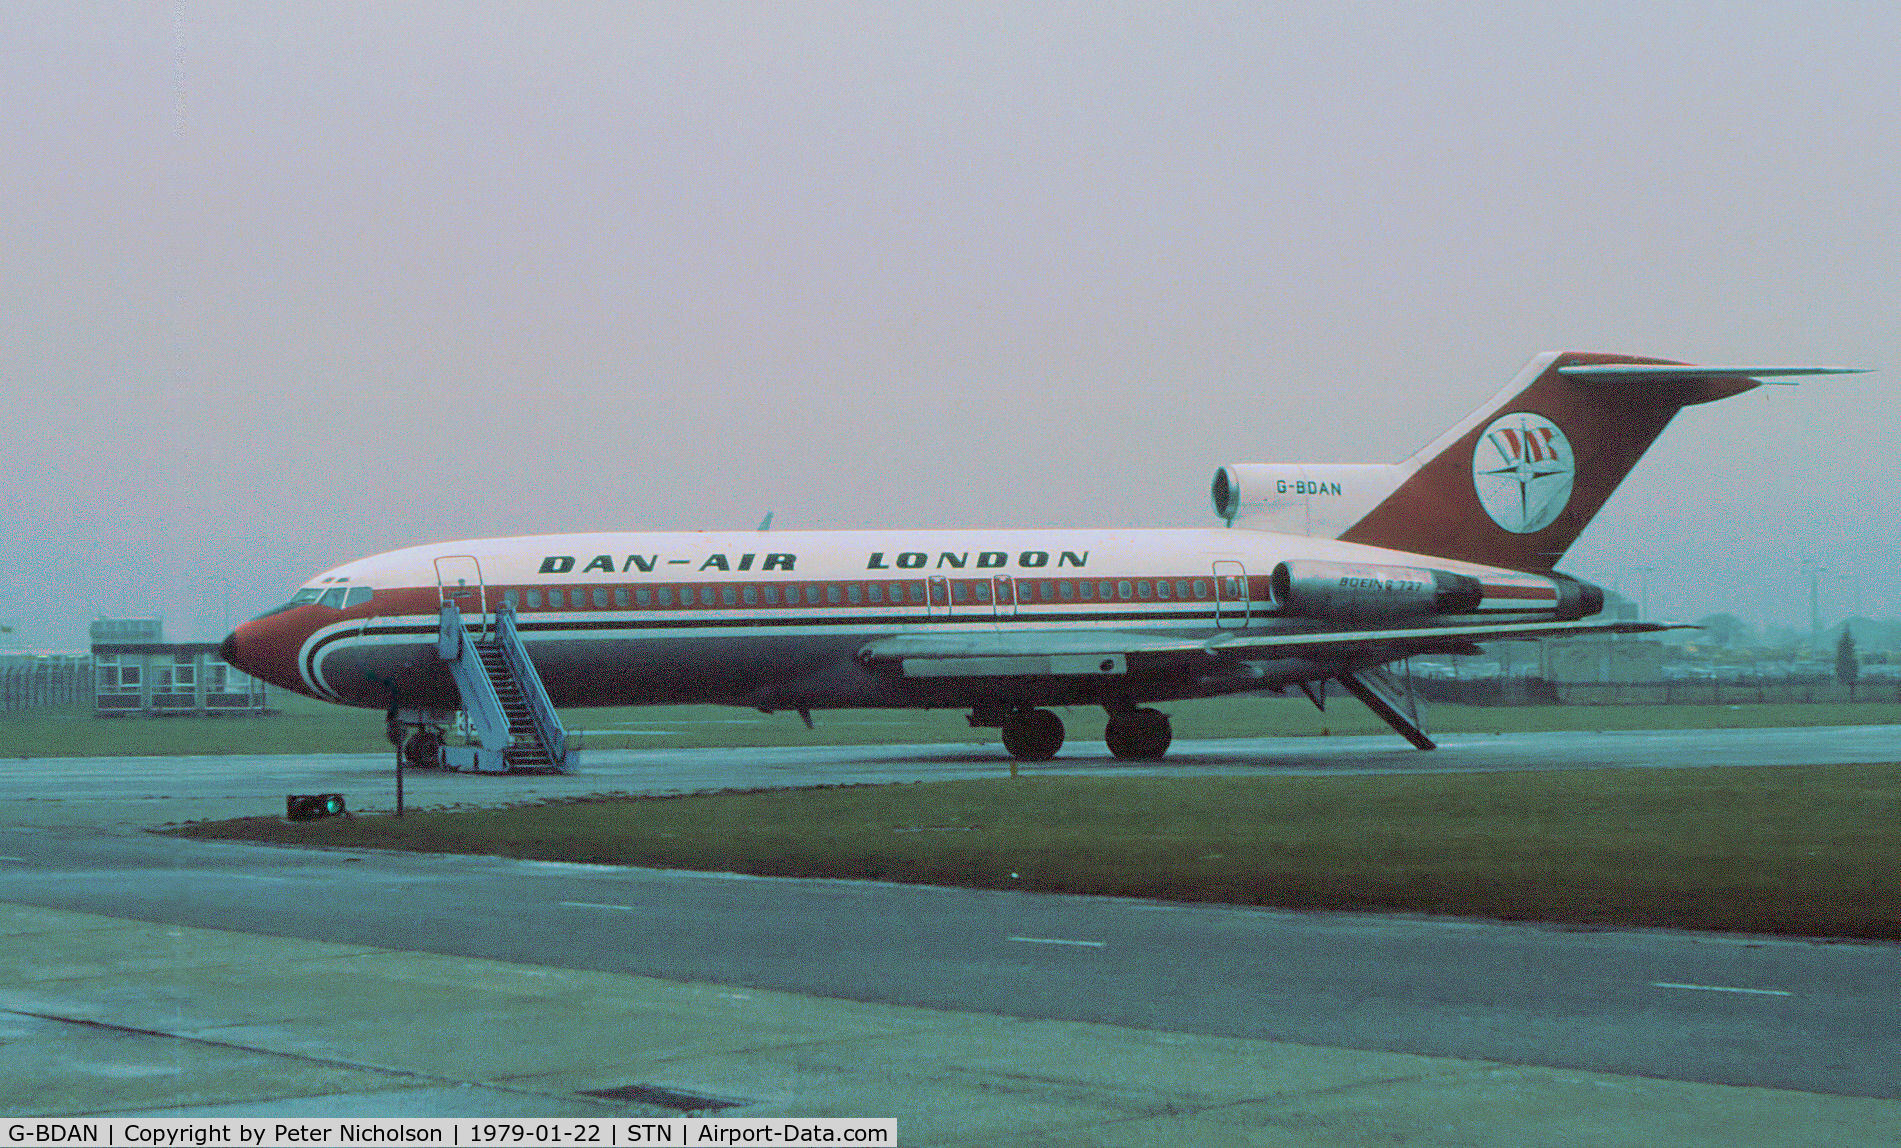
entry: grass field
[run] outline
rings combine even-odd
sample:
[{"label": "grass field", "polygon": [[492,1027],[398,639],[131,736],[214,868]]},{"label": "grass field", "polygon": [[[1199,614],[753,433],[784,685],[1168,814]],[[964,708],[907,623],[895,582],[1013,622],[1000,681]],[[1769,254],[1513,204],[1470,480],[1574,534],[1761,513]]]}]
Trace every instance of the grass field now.
[{"label": "grass field", "polygon": [[1644,925],[1868,938],[1901,938],[1901,889],[1894,880],[1894,859],[1901,848],[1901,765],[1794,768],[1715,768],[1307,778],[1085,778],[1043,777],[573,802],[484,811],[447,811],[293,824],[272,818],[198,824],[177,831],[193,836],[700,869],[1118,895],[1298,908],[1408,911],[1605,925]]},{"label": "grass field", "polygon": [[[98,719],[88,711],[30,711],[0,715],[0,756],[21,757],[260,753],[267,754],[386,752],[381,712],[332,706],[278,690],[272,697],[279,714],[258,717],[244,716]],[[796,716],[710,706],[569,710],[561,714],[569,729],[582,731],[585,748],[630,748],[937,743],[997,743],[997,731],[969,729],[961,711],[841,711],[815,714],[818,729],[807,731]],[[1436,704],[1425,710],[1428,728],[1439,733],[1684,728],[1751,728],[1810,725],[1901,724],[1901,705],[1889,703],[1819,704],[1481,707]],[[1335,698],[1323,714],[1301,698],[1235,697],[1167,704],[1178,739],[1390,733],[1385,725],[1353,699]],[[1104,716],[1099,709],[1079,707],[1061,711],[1072,740],[1099,740]]]}]

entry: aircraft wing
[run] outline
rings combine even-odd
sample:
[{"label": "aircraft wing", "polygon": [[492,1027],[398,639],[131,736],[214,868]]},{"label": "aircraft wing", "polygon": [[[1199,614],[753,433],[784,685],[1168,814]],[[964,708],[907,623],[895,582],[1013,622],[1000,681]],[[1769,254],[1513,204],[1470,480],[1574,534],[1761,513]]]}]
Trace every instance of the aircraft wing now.
[{"label": "aircraft wing", "polygon": [[906,677],[968,677],[1036,675],[1095,676],[1127,672],[1127,661],[1240,660],[1262,657],[1352,657],[1368,653],[1391,653],[1384,661],[1420,653],[1461,652],[1478,642],[1613,633],[1645,633],[1689,627],[1656,623],[1581,621],[1425,625],[1379,629],[1326,629],[1268,634],[1229,630],[1190,638],[1131,631],[1061,632],[1017,632],[899,635],[871,641],[857,655],[864,664],[895,664]]}]

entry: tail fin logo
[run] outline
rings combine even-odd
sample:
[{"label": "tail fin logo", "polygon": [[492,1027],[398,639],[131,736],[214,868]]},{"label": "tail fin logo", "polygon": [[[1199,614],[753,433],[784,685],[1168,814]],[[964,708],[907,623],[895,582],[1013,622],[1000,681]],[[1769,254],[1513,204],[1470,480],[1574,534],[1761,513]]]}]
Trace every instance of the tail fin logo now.
[{"label": "tail fin logo", "polygon": [[1548,527],[1567,506],[1575,475],[1575,462],[1570,443],[1560,428],[1542,416],[1528,412],[1516,412],[1496,419],[1483,431],[1475,447],[1472,466],[1474,488],[1481,506],[1496,524],[1512,534],[1531,534]]}]

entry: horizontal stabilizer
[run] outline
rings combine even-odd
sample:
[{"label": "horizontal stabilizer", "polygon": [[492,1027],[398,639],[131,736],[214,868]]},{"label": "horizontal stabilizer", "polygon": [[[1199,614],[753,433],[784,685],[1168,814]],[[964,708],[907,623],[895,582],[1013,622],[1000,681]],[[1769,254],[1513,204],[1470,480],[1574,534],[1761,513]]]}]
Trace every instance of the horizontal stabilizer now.
[{"label": "horizontal stabilizer", "polygon": [[1583,381],[1600,380],[1616,382],[1673,381],[1696,378],[1763,379],[1802,376],[1866,373],[1870,368],[1831,366],[1747,366],[1675,364],[1610,363],[1606,364],[1574,364],[1557,367],[1559,375]]}]

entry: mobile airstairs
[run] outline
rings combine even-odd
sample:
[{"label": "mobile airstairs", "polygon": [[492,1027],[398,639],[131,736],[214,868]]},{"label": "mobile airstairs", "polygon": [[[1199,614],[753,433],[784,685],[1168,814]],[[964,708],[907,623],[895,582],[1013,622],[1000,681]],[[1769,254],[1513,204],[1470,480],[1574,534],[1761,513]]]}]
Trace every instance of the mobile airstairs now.
[{"label": "mobile airstairs", "polygon": [[468,625],[454,599],[442,602],[436,654],[451,670],[472,740],[466,745],[445,745],[440,750],[442,766],[458,771],[491,773],[565,771],[574,764],[579,749],[573,748],[518,632],[513,604],[503,604],[485,619],[480,635]]}]

